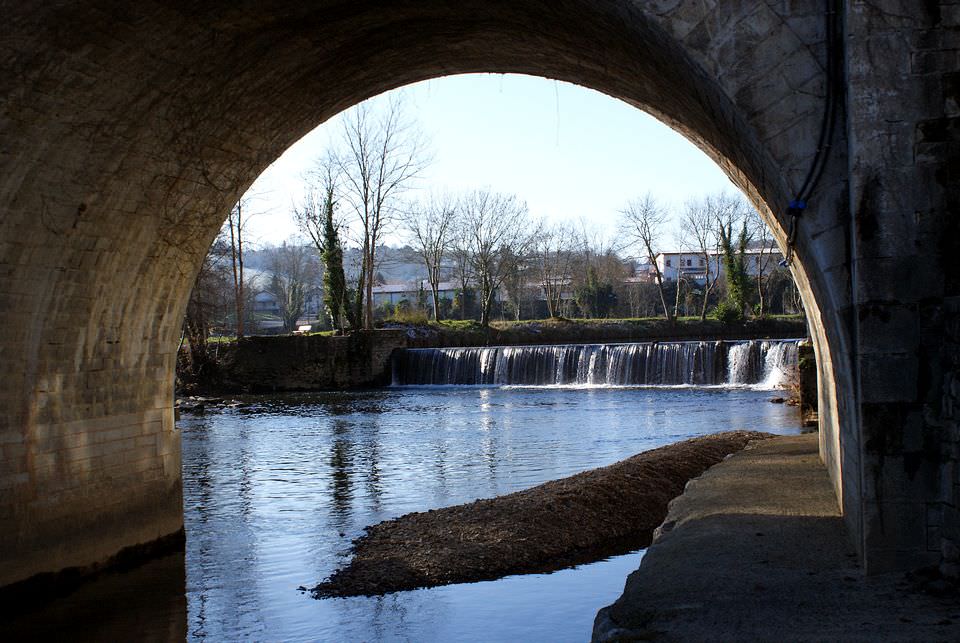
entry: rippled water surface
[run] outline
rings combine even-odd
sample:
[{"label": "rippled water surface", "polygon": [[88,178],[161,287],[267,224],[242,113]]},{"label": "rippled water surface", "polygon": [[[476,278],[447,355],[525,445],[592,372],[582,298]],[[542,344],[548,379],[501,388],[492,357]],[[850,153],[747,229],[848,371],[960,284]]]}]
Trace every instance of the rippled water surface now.
[{"label": "rippled water surface", "polygon": [[296,588],[316,584],[344,563],[348,544],[366,525],[407,513],[503,494],[616,461],[633,454],[685,438],[728,429],[798,432],[796,410],[767,402],[771,392],[741,389],[651,388],[485,388],[453,387],[396,389],[247,399],[248,406],[181,420],[187,541],[187,636],[220,640],[426,641],[437,640],[488,641],[509,640],[580,641],[588,639],[596,611],[620,595],[626,575],[639,565],[638,553],[546,575],[515,576],[497,581],[397,593],[385,597],[316,600]]}]

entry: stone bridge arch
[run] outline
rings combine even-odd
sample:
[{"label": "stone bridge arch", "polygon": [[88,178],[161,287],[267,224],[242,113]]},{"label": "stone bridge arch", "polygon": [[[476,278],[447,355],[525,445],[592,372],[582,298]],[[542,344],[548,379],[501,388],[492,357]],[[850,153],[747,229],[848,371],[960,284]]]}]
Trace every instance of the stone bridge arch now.
[{"label": "stone bridge arch", "polygon": [[[182,527],[179,436],[173,422],[173,369],[182,313],[199,263],[232,203],[270,162],[317,124],[369,96],[422,79],[475,71],[524,73],[565,80],[605,92],[652,113],[704,149],[761,208],[782,246],[790,226],[784,210],[815,157],[826,90],[825,1],[743,2],[736,0],[506,0],[225,1],[92,1],[38,5],[3,2],[7,25],[0,39],[0,208],[0,354],[8,376],[0,435],[0,587],[39,573],[100,562],[123,548],[175,533]],[[933,430],[954,416],[932,406],[932,391],[952,375],[941,356],[955,283],[942,277],[946,201],[954,195],[941,185],[948,147],[929,147],[922,180],[907,191],[919,136],[946,137],[944,102],[921,101],[929,83],[947,83],[934,55],[916,72],[914,54],[944,23],[935,3],[891,17],[863,0],[844,7],[848,108],[834,134],[827,169],[797,229],[794,270],[808,310],[821,369],[821,450],[841,499],[848,524],[868,567],[881,570],[932,561],[930,529],[956,539],[953,479],[938,468],[948,442]],[[867,61],[884,44],[906,55],[906,67],[885,75]],[[916,292],[893,277],[914,258]],[[922,305],[936,308],[940,326],[920,328]],[[907,235],[918,246],[903,249],[898,236]]]}]

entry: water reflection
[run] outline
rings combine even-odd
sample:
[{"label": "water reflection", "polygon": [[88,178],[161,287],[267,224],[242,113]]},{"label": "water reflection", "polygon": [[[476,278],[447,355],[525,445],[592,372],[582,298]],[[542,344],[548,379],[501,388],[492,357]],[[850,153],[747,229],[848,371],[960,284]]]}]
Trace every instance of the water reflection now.
[{"label": "water reflection", "polygon": [[178,642],[187,638],[187,603],[185,589],[185,562],[183,553],[169,555],[128,571],[103,574],[94,581],[83,585],[67,597],[35,608],[12,621],[0,621],[0,640],[9,641],[63,640],[78,641],[137,641]]},{"label": "water reflection", "polygon": [[365,431],[362,455],[365,461],[366,477],[366,488],[370,503],[370,510],[378,515],[382,510],[382,504],[383,490],[380,472],[380,454],[379,425],[375,418],[365,421]]},{"label": "water reflection", "polygon": [[[87,634],[97,640],[225,640],[414,641],[587,640],[596,610],[616,599],[639,556],[630,555],[548,575],[512,577],[493,582],[450,586],[370,598],[315,600],[296,588],[314,585],[344,563],[350,542],[367,525],[404,514],[507,493],[594,467],[683,438],[729,428],[799,432],[793,409],[767,403],[768,393],[747,390],[605,389],[592,390],[439,388],[250,398],[248,407],[182,419],[185,515],[187,536],[187,556],[160,564],[169,577],[162,582],[157,567],[120,587],[113,581],[93,584],[73,602],[98,620],[89,624],[61,604],[29,618],[20,632]],[[127,623],[125,633],[110,623]]]},{"label": "water reflection", "polygon": [[[523,638],[582,640],[588,637],[594,613],[622,590],[624,578],[637,562],[634,556],[549,575],[511,578],[491,583],[452,586],[372,598],[314,600],[294,588],[315,584],[345,562],[350,540],[361,534],[364,526],[400,515],[507,493],[604,464],[674,440],[729,427],[793,432],[797,423],[790,409],[767,403],[763,392],[635,389],[575,391],[536,389],[441,388],[252,398],[250,408],[183,420],[186,503],[188,507],[188,588],[190,636],[215,639],[354,640],[505,640]],[[533,632],[530,622],[547,629]]]},{"label": "water reflection", "polygon": [[352,452],[353,442],[349,437],[350,424],[340,419],[333,421],[333,438],[330,459],[332,490],[332,512],[335,519],[339,521],[350,514],[352,507]]}]

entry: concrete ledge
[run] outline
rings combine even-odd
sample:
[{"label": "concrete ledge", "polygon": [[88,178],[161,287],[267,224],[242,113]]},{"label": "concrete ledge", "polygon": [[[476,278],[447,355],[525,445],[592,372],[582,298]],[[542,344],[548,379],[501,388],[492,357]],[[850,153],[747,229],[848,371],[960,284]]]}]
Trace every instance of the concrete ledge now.
[{"label": "concrete ledge", "polygon": [[594,641],[665,640],[960,640],[960,603],[955,592],[939,597],[924,592],[932,587],[899,574],[866,577],[859,566],[839,512],[833,489],[817,453],[817,435],[812,434],[761,441],[715,466],[688,485],[683,495],[674,500],[638,571],[630,575],[621,599],[598,613],[593,634]]}]

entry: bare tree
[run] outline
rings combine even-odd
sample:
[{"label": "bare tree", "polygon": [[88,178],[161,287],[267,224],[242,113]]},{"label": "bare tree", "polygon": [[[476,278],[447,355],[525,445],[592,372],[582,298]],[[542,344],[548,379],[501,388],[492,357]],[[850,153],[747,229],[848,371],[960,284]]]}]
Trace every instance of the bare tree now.
[{"label": "bare tree", "polygon": [[663,275],[655,260],[659,251],[658,246],[661,241],[662,229],[669,219],[667,211],[660,206],[651,194],[647,194],[639,199],[631,200],[621,212],[621,230],[625,237],[635,244],[640,246],[648,261],[653,268],[655,281],[658,288],[665,317],[671,322],[674,318],[672,312],[667,304],[663,283]]},{"label": "bare tree", "polygon": [[743,216],[744,206],[742,199],[724,192],[688,201],[681,216],[680,226],[682,233],[692,249],[701,258],[705,269],[703,295],[700,314],[701,320],[705,319],[710,295],[716,286],[720,276],[720,241],[719,230],[720,222],[735,223]]},{"label": "bare tree", "polygon": [[690,271],[686,269],[684,254],[687,254],[690,249],[694,247],[692,242],[683,226],[681,226],[674,230],[674,247],[679,254],[677,261],[675,285],[675,291],[673,313],[674,318],[678,319],[680,315],[681,293],[685,284],[687,287],[687,293],[690,290],[687,276]]},{"label": "bare tree", "polygon": [[470,193],[462,199],[460,211],[471,254],[473,270],[477,281],[481,311],[481,325],[488,326],[494,297],[506,277],[508,262],[515,256],[524,254],[528,248],[530,237],[526,204],[512,195],[495,193],[483,188]]},{"label": "bare tree", "polygon": [[317,265],[311,259],[312,252],[305,246],[286,241],[280,246],[272,249],[270,260],[271,277],[267,289],[276,299],[285,330],[293,330],[296,323],[302,313],[309,289],[316,284],[318,276]]},{"label": "bare tree", "polygon": [[775,257],[775,245],[771,232],[756,209],[751,208],[747,215],[748,225],[751,229],[751,237],[756,244],[756,252],[753,258],[758,299],[757,317],[764,317],[766,310],[766,303],[765,298],[767,283],[767,278]]},{"label": "bare tree", "polygon": [[513,307],[513,316],[515,321],[521,321],[523,302],[529,298],[530,294],[527,284],[529,271],[532,266],[528,256],[514,252],[513,248],[505,247],[501,255],[501,266],[504,276],[502,283],[504,291]]},{"label": "bare tree", "polygon": [[344,116],[340,147],[331,157],[341,181],[341,201],[348,205],[356,214],[362,257],[356,303],[364,306],[364,328],[371,329],[373,322],[373,301],[372,292],[378,248],[383,235],[395,222],[397,214],[397,200],[426,167],[425,143],[419,132],[405,115],[401,98],[392,98],[377,110],[368,102],[360,104]]},{"label": "bare tree", "polygon": [[252,214],[247,211],[251,197],[244,195],[231,210],[226,221],[229,243],[233,281],[234,301],[236,320],[236,335],[238,339],[244,337],[245,302],[247,297],[244,270],[244,253],[246,225]]},{"label": "bare tree", "polygon": [[189,299],[183,325],[183,335],[187,341],[189,349],[190,369],[195,376],[205,375],[210,360],[207,343],[210,334],[223,329],[217,327],[218,321],[222,322],[230,306],[229,297],[229,268],[227,264],[230,250],[226,239],[222,233],[213,243],[205,256],[198,273]]},{"label": "bare tree", "polygon": [[618,299],[617,290],[625,275],[625,268],[619,256],[614,239],[605,234],[604,230],[586,220],[580,220],[579,229],[572,231],[572,243],[574,251],[571,261],[571,281],[570,286],[581,315],[588,318],[608,317],[615,309]]},{"label": "bare tree", "polygon": [[458,216],[454,219],[450,240],[449,253],[454,264],[454,272],[459,288],[459,311],[461,320],[465,320],[467,315],[467,302],[472,291],[473,267],[471,248],[472,247],[470,233],[462,215],[458,211]]},{"label": "bare tree", "polygon": [[570,226],[561,224],[550,226],[540,223],[538,232],[531,245],[532,254],[540,285],[545,295],[549,317],[559,317],[562,302],[564,288],[569,288],[573,253],[576,242],[576,235]]},{"label": "bare tree", "polygon": [[434,319],[439,321],[441,317],[439,290],[442,263],[451,243],[452,227],[456,214],[456,201],[448,194],[431,194],[428,199],[413,206],[406,221],[406,226],[414,249],[423,261],[432,293]]},{"label": "bare tree", "polygon": [[326,216],[325,208],[327,197],[333,195],[336,191],[337,186],[336,173],[336,166],[329,156],[317,163],[316,167],[307,179],[303,198],[299,204],[294,204],[291,213],[293,219],[300,231],[310,239],[319,253],[323,253]]}]

